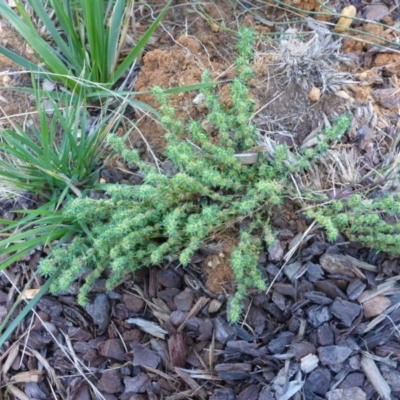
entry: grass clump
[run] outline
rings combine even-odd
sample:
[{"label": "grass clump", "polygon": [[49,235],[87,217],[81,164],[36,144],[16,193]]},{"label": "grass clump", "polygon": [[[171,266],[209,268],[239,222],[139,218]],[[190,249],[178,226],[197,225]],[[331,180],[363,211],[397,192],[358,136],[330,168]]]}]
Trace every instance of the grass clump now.
[{"label": "grass clump", "polygon": [[[16,30],[26,41],[41,61],[45,67],[36,64],[0,45],[0,53],[6,56],[30,72],[36,72],[53,80],[63,83],[71,92],[80,94],[84,91],[87,96],[96,95],[101,90],[113,88],[121,78],[126,79],[132,66],[164,16],[169,6],[169,2],[146,32],[129,52],[122,57],[122,53],[127,39],[127,34],[131,19],[129,13],[135,2],[131,0],[98,0],[94,3],[86,0],[50,0],[46,2],[39,0],[15,0],[18,14],[12,10],[6,1],[0,1],[0,13]],[[40,34],[43,30],[45,38]],[[35,24],[40,24],[40,30]]]}]

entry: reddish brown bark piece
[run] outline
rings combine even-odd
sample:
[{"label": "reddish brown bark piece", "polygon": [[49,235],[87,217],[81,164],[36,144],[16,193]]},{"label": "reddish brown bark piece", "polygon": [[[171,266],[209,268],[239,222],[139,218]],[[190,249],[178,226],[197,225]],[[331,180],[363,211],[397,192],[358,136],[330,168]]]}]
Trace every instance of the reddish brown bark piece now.
[{"label": "reddish brown bark piece", "polygon": [[125,293],[122,297],[122,301],[128,309],[128,310],[133,312],[134,313],[139,313],[143,311],[145,303],[142,299],[134,295],[126,294]]},{"label": "reddish brown bark piece", "polygon": [[190,289],[186,288],[186,289],[174,297],[174,302],[176,306],[177,310],[181,311],[186,312],[190,311],[192,307],[194,297],[192,292]]},{"label": "reddish brown bark piece", "polygon": [[113,359],[119,361],[125,361],[125,352],[119,339],[110,339],[101,344],[100,347],[100,354],[105,357]]},{"label": "reddish brown bark piece", "polygon": [[128,392],[137,393],[144,393],[151,382],[149,377],[144,373],[140,373],[140,374],[133,378],[125,378],[124,381],[125,389],[125,393],[130,393]]},{"label": "reddish brown bark piece", "polygon": [[116,369],[111,369],[103,372],[103,373],[100,380],[99,380],[97,388],[102,391],[106,392],[107,393],[117,393],[122,392],[123,388],[119,371]]},{"label": "reddish brown bark piece", "polygon": [[156,369],[159,365],[161,361],[161,357],[151,350],[139,344],[135,343],[132,347],[134,353],[133,358],[133,366],[141,366],[145,365]]},{"label": "reddish brown bark piece", "polygon": [[168,341],[168,346],[171,365],[175,367],[183,368],[185,365],[188,352],[187,346],[186,339],[185,335],[181,333],[177,333],[177,334],[170,337]]}]

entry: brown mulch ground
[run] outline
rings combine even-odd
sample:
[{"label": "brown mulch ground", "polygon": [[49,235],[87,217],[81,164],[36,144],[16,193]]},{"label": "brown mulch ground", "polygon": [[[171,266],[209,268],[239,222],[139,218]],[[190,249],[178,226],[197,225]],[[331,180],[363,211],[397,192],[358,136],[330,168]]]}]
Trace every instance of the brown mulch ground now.
[{"label": "brown mulch ground", "polygon": [[[398,326],[400,322],[400,266],[397,259],[364,248],[340,236],[336,243],[327,243],[323,231],[309,229],[310,223],[292,210],[284,209],[272,218],[278,241],[262,251],[258,264],[270,286],[266,293],[249,293],[241,325],[228,325],[226,302],[235,289],[228,263],[232,243],[228,239],[211,251],[197,253],[188,269],[172,263],[141,271],[110,293],[105,291],[105,280],[98,280],[91,294],[91,305],[84,310],[75,303],[79,283],[61,297],[46,296],[39,302],[35,313],[28,316],[0,351],[1,384],[0,399],[122,399],[129,400],[194,398],[220,400],[324,399],[331,400],[400,399],[400,347]],[[345,86],[347,97],[325,93],[316,104],[308,98],[309,89],[286,85],[276,80],[271,47],[260,43],[256,77],[252,91],[261,111],[256,117],[260,132],[271,136],[274,140],[301,145],[324,118],[328,120],[346,110],[353,114],[353,125],[344,147],[356,153],[358,171],[346,171],[362,175],[384,162],[398,129],[397,80],[400,76],[400,55],[389,48],[385,50],[347,38],[342,49],[347,58],[339,67],[357,83]],[[210,68],[215,79],[230,79],[230,66],[234,57],[234,40],[230,34],[207,22],[199,11],[218,19],[222,17],[229,27],[237,27],[231,5],[223,0],[217,9],[206,5],[202,9],[176,0],[150,50],[144,55],[135,90],[147,90],[155,84],[167,87],[199,82],[203,68]],[[43,254],[39,250],[0,275],[0,320],[5,317]],[[357,27],[394,41],[396,35],[390,27],[399,21],[396,4],[381,4],[379,10],[357,2],[358,15],[384,22],[385,27],[373,28],[365,22]],[[134,142],[151,161],[142,137],[160,154],[164,145],[163,132],[148,116],[142,116]],[[182,118],[202,115],[193,103],[193,93],[172,98]],[[268,26],[242,8],[237,8],[238,17],[243,24],[255,26],[259,33],[278,32],[280,25]],[[280,21],[290,16],[286,10],[269,6],[255,10],[259,17]],[[102,177],[113,184],[129,179],[113,166],[103,169]],[[19,205],[10,203],[2,209],[2,217],[12,217],[12,209]],[[338,182],[346,189],[351,179],[343,172]],[[137,29],[147,25],[144,10]],[[32,287],[37,289],[44,282],[37,277]],[[140,100],[153,104],[151,97],[143,96]],[[310,10],[316,7],[309,2],[304,2]],[[162,2],[152,1],[151,5],[160,6]],[[294,104],[289,114],[287,104]],[[285,257],[293,247],[292,257]]]}]

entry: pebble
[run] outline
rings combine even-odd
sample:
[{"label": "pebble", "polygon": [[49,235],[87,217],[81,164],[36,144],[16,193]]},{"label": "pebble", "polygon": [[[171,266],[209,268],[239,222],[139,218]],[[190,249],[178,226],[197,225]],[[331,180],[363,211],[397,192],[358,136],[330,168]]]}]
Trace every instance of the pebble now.
[{"label": "pebble", "polygon": [[356,15],[357,14],[357,10],[355,6],[351,5],[346,7],[341,11],[341,16],[338,21],[336,25],[334,30],[338,33],[342,33],[346,31],[351,25],[353,21],[353,19]]}]

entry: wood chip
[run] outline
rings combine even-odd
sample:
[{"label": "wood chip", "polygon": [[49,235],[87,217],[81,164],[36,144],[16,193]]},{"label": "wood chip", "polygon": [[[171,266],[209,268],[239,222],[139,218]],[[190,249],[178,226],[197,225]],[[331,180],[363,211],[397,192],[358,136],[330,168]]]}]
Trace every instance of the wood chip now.
[{"label": "wood chip", "polygon": [[330,254],[325,253],[320,259],[320,264],[324,270],[332,274],[342,274],[349,277],[353,277],[358,276],[358,269],[362,269],[373,272],[377,272],[378,271],[377,267],[367,263],[359,260],[353,257],[348,255]]},{"label": "wood chip", "polygon": [[179,326],[177,330],[178,332],[182,332],[182,331],[186,325],[187,321],[194,316],[211,300],[205,297],[200,297],[196,303],[190,311],[187,316],[184,322]]},{"label": "wood chip", "polygon": [[317,356],[313,354],[309,354],[303,358],[302,357],[300,366],[302,371],[305,373],[309,373],[315,369],[318,366],[319,360]]},{"label": "wood chip", "polygon": [[10,380],[11,383],[33,382],[37,383],[43,380],[43,371],[35,370],[29,370],[31,371],[22,372],[12,376]]},{"label": "wood chip", "polygon": [[384,400],[391,400],[391,391],[390,387],[383,377],[376,364],[371,358],[363,354],[361,358],[361,368],[374,388],[378,393],[380,397]]},{"label": "wood chip", "polygon": [[358,299],[359,302],[362,303],[375,297],[379,295],[387,294],[391,294],[393,289],[397,286],[397,282],[394,280],[387,280],[387,281],[377,286],[376,289],[373,289],[365,291]]},{"label": "wood chip", "polygon": [[128,323],[136,325],[139,329],[155,337],[157,337],[161,339],[165,339],[165,336],[168,332],[162,328],[157,324],[153,322],[149,321],[139,318],[131,318],[124,321]]},{"label": "wood chip", "polygon": [[177,333],[176,335],[172,335],[168,340],[168,345],[170,360],[172,367],[178,367],[180,368],[184,367],[186,363],[186,359],[188,352],[187,344],[186,340],[186,336],[181,333]]},{"label": "wood chip", "polygon": [[202,399],[206,399],[207,397],[206,391],[187,373],[180,368],[174,368],[174,370],[191,388],[194,392],[193,395],[197,395],[198,396]]}]

